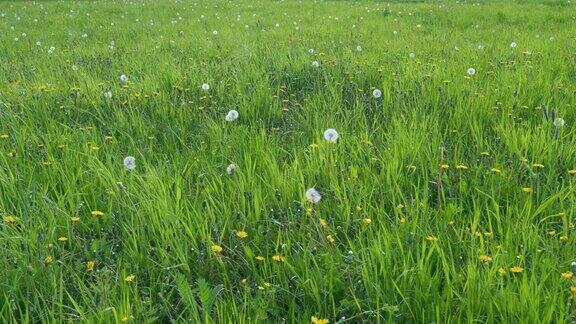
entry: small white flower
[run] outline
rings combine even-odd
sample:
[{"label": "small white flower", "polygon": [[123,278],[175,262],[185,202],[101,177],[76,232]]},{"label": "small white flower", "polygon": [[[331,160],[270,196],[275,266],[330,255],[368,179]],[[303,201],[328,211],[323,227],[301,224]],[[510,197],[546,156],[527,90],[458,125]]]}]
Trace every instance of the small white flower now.
[{"label": "small white flower", "polygon": [[129,80],[127,76],[123,74],[119,77],[119,78],[121,82],[125,82],[124,83],[128,81]]},{"label": "small white flower", "polygon": [[414,59],[416,56],[416,54],[412,52],[410,53],[409,54],[409,58]]},{"label": "small white flower", "polygon": [[71,67],[73,71],[77,71],[78,70],[78,66],[76,65],[72,65],[72,67]]},{"label": "small white flower", "polygon": [[516,42],[512,42],[510,45],[511,48],[516,48],[517,47],[517,43]]},{"label": "small white flower", "polygon": [[315,52],[315,50],[311,48],[310,50],[309,48],[309,53],[312,54],[316,53]]},{"label": "small white flower", "polygon": [[554,121],[554,125],[557,127],[563,127],[565,124],[565,120],[563,118],[557,117]]},{"label": "small white flower", "polygon": [[209,84],[205,83],[203,84],[201,85],[203,86],[201,86],[203,90],[208,91],[210,88]]},{"label": "small white flower", "polygon": [[55,47],[53,46],[49,48],[48,53],[51,54],[55,51]]},{"label": "small white flower", "polygon": [[112,93],[111,91],[108,91],[104,92],[104,98],[109,100],[110,99],[112,98]]},{"label": "small white flower", "polygon": [[318,68],[320,65],[321,64],[317,61],[314,61],[313,60],[312,65],[314,68]]},{"label": "small white flower", "polygon": [[307,199],[308,200],[313,203],[315,204],[319,202],[320,201],[322,197],[320,193],[314,188],[310,188],[306,191],[305,195]]},{"label": "small white flower", "polygon": [[226,170],[228,174],[232,174],[233,173],[237,170],[237,166],[233,163],[229,165]]},{"label": "small white flower", "polygon": [[239,116],[239,115],[238,111],[234,110],[230,110],[227,114],[225,118],[226,121],[228,122],[232,122],[236,120]]},{"label": "small white flower", "polygon": [[383,95],[382,94],[381,90],[377,89],[376,89],[374,90],[373,90],[372,94],[374,98],[379,98]]},{"label": "small white flower", "polygon": [[467,74],[471,76],[475,75],[476,71],[474,68],[471,67],[467,69]]},{"label": "small white flower", "polygon": [[41,46],[41,42],[39,41],[37,41],[36,44],[37,46]]},{"label": "small white flower", "polygon": [[359,44],[356,48],[357,51],[360,52],[362,51],[362,48]]},{"label": "small white flower", "polygon": [[136,162],[134,157],[132,156],[127,156],[126,158],[125,156],[123,163],[125,167],[129,170],[134,170],[136,167]]},{"label": "small white flower", "polygon": [[216,31],[215,29],[212,33],[214,34],[212,35],[217,35],[218,33],[217,29]]},{"label": "small white flower", "polygon": [[329,128],[324,132],[324,136],[325,140],[331,143],[336,142],[339,137],[339,135],[337,131],[335,129]]}]

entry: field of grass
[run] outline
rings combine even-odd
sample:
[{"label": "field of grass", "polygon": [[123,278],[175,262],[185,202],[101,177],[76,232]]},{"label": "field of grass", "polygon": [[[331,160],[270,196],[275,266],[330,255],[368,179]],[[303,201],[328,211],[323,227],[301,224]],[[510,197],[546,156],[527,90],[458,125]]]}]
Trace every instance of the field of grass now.
[{"label": "field of grass", "polygon": [[388,3],[373,1],[273,1],[137,0],[125,1],[0,1],[0,322],[82,322],[297,323],[436,323],[457,322],[564,323],[576,321],[576,216],[576,4],[569,1]]}]

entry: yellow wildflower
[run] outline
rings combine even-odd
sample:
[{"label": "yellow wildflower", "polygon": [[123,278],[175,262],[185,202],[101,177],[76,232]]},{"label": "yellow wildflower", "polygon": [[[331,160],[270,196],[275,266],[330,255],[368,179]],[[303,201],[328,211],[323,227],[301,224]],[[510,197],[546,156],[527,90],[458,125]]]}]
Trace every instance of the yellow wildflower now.
[{"label": "yellow wildflower", "polygon": [[532,193],[533,191],[533,189],[529,187],[526,187],[522,188],[522,191],[526,193]]},{"label": "yellow wildflower", "polygon": [[335,240],[332,236],[333,235],[327,235],[326,239],[328,243],[333,244]]},{"label": "yellow wildflower", "polygon": [[321,319],[314,316],[312,316],[311,319],[311,323],[314,324],[328,324],[329,322],[329,320],[327,319]]},{"label": "yellow wildflower", "polygon": [[562,272],[561,277],[564,279],[568,280],[572,279],[574,275],[573,272],[569,271],[567,272],[563,273]]},{"label": "yellow wildflower", "polygon": [[259,261],[263,261],[266,259],[262,256],[259,255],[254,258]]},{"label": "yellow wildflower", "polygon": [[220,245],[215,244],[214,243],[211,247],[212,252],[217,253],[221,253],[223,249]]},{"label": "yellow wildflower", "polygon": [[513,266],[515,267],[510,268],[510,272],[517,274],[517,273],[521,273],[525,270],[523,268],[518,266]]},{"label": "yellow wildflower", "polygon": [[102,216],[105,214],[103,212],[98,210],[95,210],[91,212],[91,215],[95,217]]},{"label": "yellow wildflower", "polygon": [[16,222],[16,218],[14,216],[10,215],[7,215],[3,217],[5,223],[6,222],[8,224],[14,224]]},{"label": "yellow wildflower", "polygon": [[486,263],[490,262],[492,261],[492,257],[488,255],[484,254],[481,254],[479,257],[479,261]]},{"label": "yellow wildflower", "polygon": [[272,259],[277,262],[285,262],[285,257],[284,257],[280,255],[276,255],[272,256]]},{"label": "yellow wildflower", "polygon": [[244,231],[236,231],[236,236],[242,239],[246,238],[248,237],[248,233]]},{"label": "yellow wildflower", "polygon": [[95,261],[91,260],[90,260],[86,262],[86,267],[87,271],[93,271],[95,265]]},{"label": "yellow wildflower", "polygon": [[45,257],[44,260],[44,264],[47,265],[51,264],[53,261],[53,256],[49,255]]},{"label": "yellow wildflower", "polygon": [[126,280],[124,281],[128,283],[135,282],[133,281],[137,278],[136,277],[135,275],[129,275],[127,276],[126,276],[124,280]]},{"label": "yellow wildflower", "polygon": [[58,241],[61,242],[65,242],[69,239],[67,237],[63,236],[62,236],[58,238]]},{"label": "yellow wildflower", "polygon": [[372,222],[370,218],[364,218],[362,221],[364,225],[368,225],[372,223],[370,222]]}]

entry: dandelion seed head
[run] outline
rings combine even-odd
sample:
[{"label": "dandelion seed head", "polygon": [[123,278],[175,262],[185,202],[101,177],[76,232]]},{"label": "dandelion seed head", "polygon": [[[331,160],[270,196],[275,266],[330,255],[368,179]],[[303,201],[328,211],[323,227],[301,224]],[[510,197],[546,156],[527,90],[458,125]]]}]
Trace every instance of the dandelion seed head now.
[{"label": "dandelion seed head", "polygon": [[128,156],[124,158],[123,163],[125,167],[129,170],[134,170],[136,167],[136,161],[134,157],[132,156]]},{"label": "dandelion seed head", "polygon": [[314,188],[310,188],[306,191],[305,195],[308,201],[312,202],[313,204],[317,204],[321,199],[322,197],[320,193]]},{"label": "dandelion seed head", "polygon": [[383,95],[382,94],[381,90],[377,89],[374,89],[372,93],[373,97],[375,98],[379,98]]},{"label": "dandelion seed head", "polygon": [[333,128],[329,128],[324,132],[324,136],[325,140],[331,143],[335,142],[338,140],[339,136],[338,132],[334,129]]},{"label": "dandelion seed head", "polygon": [[239,115],[238,111],[234,110],[230,110],[227,114],[225,118],[226,121],[228,122],[232,122],[236,120],[239,116]]}]

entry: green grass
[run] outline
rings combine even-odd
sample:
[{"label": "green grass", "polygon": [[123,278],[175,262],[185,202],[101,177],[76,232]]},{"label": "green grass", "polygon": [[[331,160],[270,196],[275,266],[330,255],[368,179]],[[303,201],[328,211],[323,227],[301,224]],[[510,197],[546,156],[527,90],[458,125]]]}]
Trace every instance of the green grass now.
[{"label": "green grass", "polygon": [[[371,1],[132,1],[0,1],[0,217],[0,318],[2,322],[131,322],[306,323],[314,316],[334,323],[419,322],[461,322],[566,323],[576,321],[572,279],[563,278],[576,260],[575,222],[576,148],[576,7],[567,1],[390,3]],[[315,187],[323,197],[316,205],[306,200],[305,190]],[[341,136],[334,144],[322,139],[326,128],[335,128]],[[122,162],[127,155],[136,157],[137,169],[127,171]],[[543,109],[566,121],[564,127],[555,127],[551,116],[546,120]],[[229,109],[237,109],[240,117],[232,123],[224,121]],[[238,171],[228,175],[226,168],[233,162]],[[375,88],[382,90],[382,98],[371,97]],[[466,75],[469,67],[477,69],[475,76]],[[125,84],[118,79],[123,73],[130,78]]]}]

